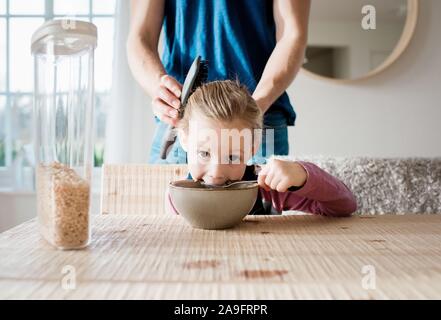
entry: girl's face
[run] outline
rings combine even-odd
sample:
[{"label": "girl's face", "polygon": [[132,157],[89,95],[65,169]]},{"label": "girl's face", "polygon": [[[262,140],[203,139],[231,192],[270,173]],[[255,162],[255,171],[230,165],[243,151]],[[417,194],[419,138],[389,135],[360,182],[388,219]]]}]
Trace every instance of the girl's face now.
[{"label": "girl's face", "polygon": [[194,180],[203,180],[206,184],[221,185],[229,181],[241,180],[244,174],[248,160],[257,152],[258,144],[257,134],[252,129],[246,128],[241,120],[235,120],[229,123],[218,122],[211,120],[197,112],[193,112],[187,131],[179,130],[179,137],[181,145],[187,153],[189,170]]}]

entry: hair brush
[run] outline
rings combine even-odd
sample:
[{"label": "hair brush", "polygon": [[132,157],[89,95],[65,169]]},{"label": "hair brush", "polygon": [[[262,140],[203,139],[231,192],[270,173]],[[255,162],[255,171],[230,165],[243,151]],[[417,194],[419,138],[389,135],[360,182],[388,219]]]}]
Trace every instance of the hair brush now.
[{"label": "hair brush", "polygon": [[[178,119],[182,119],[187,101],[191,94],[201,85],[207,80],[208,74],[208,64],[206,60],[201,60],[201,56],[197,56],[193,62],[188,72],[184,82],[182,91],[181,96],[181,105],[178,111]],[[163,137],[162,144],[160,152],[161,159],[166,159],[168,154],[176,140],[176,134],[173,126],[169,125]]]}]

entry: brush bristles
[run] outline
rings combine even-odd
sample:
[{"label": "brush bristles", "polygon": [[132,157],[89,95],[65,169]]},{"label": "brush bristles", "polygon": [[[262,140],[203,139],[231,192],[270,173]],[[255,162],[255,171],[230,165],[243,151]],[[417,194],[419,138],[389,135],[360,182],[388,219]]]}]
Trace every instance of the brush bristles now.
[{"label": "brush bristles", "polygon": [[199,71],[193,85],[193,91],[202,84],[207,81],[208,75],[208,62],[205,60],[201,60],[200,62]]},{"label": "brush bristles", "polygon": [[[196,77],[193,84],[189,95],[187,99],[188,101],[188,99],[195,90],[200,86],[207,81],[208,75],[208,62],[205,60],[200,60],[199,69]],[[178,111],[178,115],[179,119],[182,119],[185,109],[186,102],[185,102]]]}]

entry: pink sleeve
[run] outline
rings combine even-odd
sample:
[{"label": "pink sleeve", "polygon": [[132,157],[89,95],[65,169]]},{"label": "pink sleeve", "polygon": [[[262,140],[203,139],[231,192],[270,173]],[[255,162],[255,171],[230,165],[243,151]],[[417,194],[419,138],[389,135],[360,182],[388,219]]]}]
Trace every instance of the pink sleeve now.
[{"label": "pink sleeve", "polygon": [[263,199],[272,202],[272,206],[278,211],[289,210],[294,210],[327,216],[332,216],[336,217],[349,216],[358,209],[355,197],[346,185],[338,179],[329,174],[314,164],[301,161],[297,161],[304,167],[307,172],[307,180],[304,186],[295,191],[279,192],[274,190],[266,191],[262,188],[259,189]]}]

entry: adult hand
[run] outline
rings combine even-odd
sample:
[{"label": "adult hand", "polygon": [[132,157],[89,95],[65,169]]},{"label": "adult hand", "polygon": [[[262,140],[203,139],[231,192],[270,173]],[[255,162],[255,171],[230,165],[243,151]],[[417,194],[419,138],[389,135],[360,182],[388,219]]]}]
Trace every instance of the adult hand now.
[{"label": "adult hand", "polygon": [[180,98],[182,89],[182,85],[173,77],[166,74],[160,77],[160,82],[152,102],[153,113],[162,121],[176,127],[179,121],[178,116],[178,110],[180,107]]}]

